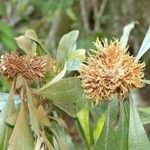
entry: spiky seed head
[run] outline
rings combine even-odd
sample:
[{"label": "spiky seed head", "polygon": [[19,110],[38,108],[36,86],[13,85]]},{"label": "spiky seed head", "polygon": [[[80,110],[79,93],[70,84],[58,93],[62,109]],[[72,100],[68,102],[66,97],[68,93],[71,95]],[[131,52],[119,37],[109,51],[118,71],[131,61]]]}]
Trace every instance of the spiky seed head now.
[{"label": "spiky seed head", "polygon": [[127,53],[127,48],[123,48],[122,45],[119,40],[115,39],[109,43],[108,43],[107,39],[100,41],[98,38],[95,44],[96,48],[95,52],[96,54],[95,55],[91,55],[87,60],[86,64],[83,64],[79,70],[82,86],[85,92],[85,94],[88,98],[93,100],[97,103],[102,101],[109,100],[111,99],[113,94],[117,95],[119,99],[123,99],[127,96],[129,89],[135,88],[139,88],[143,87],[144,83],[143,82],[144,73],[143,73],[145,65],[144,63],[140,63],[136,61],[134,57],[129,55],[128,51]]},{"label": "spiky seed head", "polygon": [[26,55],[20,56],[19,57],[17,53],[8,54],[10,53],[6,53],[1,56],[1,61],[0,66],[3,74],[9,77],[9,78],[13,78],[19,75],[20,75],[29,80],[35,80],[43,77],[45,72],[46,72],[46,62],[44,58],[45,57],[39,56],[32,56]]}]

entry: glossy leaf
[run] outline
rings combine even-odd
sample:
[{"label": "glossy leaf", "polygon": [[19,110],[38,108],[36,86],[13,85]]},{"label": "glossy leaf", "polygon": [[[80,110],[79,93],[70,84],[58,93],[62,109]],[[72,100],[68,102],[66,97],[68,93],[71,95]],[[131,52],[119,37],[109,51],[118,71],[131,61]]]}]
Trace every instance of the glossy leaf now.
[{"label": "glossy leaf", "polygon": [[34,142],[32,134],[32,132],[29,127],[28,124],[25,113],[24,107],[22,106],[21,106],[19,114],[17,120],[16,124],[11,137],[9,147],[10,150],[25,150],[23,149],[33,150],[34,148]]},{"label": "glossy leaf", "polygon": [[137,110],[134,103],[134,98],[133,100],[132,95],[130,95],[130,116],[129,131],[129,150],[147,150],[148,147],[150,147],[150,143],[147,136],[141,121],[138,114]]}]

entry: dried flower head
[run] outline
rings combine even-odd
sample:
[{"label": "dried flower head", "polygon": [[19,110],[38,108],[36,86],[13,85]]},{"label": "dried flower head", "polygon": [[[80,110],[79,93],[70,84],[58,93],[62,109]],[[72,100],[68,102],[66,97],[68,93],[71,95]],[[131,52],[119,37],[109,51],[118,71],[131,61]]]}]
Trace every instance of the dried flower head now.
[{"label": "dried flower head", "polygon": [[124,99],[127,95],[128,92],[130,88],[139,88],[143,87],[143,79],[144,75],[143,71],[145,66],[144,63],[138,63],[132,55],[131,57],[127,51],[127,48],[123,48],[121,42],[120,44],[119,40],[114,39],[114,41],[111,41],[109,45],[107,39],[101,41],[100,42],[98,38],[95,44],[97,51],[95,51],[95,55],[91,55],[88,59],[86,63],[87,64],[82,65],[79,71],[82,84],[82,86],[84,89],[85,93],[87,97],[93,100],[97,103],[104,100],[109,100],[111,99],[113,94],[118,94],[116,95],[120,98],[118,99]]},{"label": "dried flower head", "polygon": [[23,56],[21,57],[24,63],[24,69],[23,67],[21,72],[22,76],[26,78],[26,79],[33,80],[44,77],[44,73],[46,72],[46,62],[44,58],[45,57],[36,56],[32,57],[34,56],[25,55],[27,56]]},{"label": "dried flower head", "polygon": [[13,54],[6,53],[5,54],[1,56],[1,65],[0,63],[1,69],[4,75],[6,75],[11,78],[12,78],[18,75],[21,71],[23,63],[21,59],[19,57],[17,53],[11,53]]},{"label": "dried flower head", "polygon": [[8,54],[10,53],[5,53],[5,54],[1,56],[1,62],[0,66],[3,74],[8,76],[9,78],[13,78],[19,75],[21,75],[25,78],[29,80],[35,80],[40,78],[44,76],[44,74],[46,71],[46,62],[44,58],[45,57],[35,56],[34,57],[32,56],[26,55],[22,56],[18,56],[18,54],[16,53]]}]

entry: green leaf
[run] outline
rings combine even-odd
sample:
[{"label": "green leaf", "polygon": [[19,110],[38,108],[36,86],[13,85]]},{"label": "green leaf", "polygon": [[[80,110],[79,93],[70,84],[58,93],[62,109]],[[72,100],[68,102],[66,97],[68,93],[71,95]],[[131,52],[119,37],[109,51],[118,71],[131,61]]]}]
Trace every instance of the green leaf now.
[{"label": "green leaf", "polygon": [[75,101],[80,98],[83,94],[83,91],[81,86],[81,82],[79,78],[75,77],[68,77],[70,78],[62,79],[59,81],[46,88],[43,90],[39,90],[35,91],[35,94],[39,95],[53,101],[62,102],[71,102]]},{"label": "green leaf", "polygon": [[117,150],[128,150],[128,141],[129,125],[129,105],[127,100],[123,101],[120,101],[120,114],[118,122],[118,126],[115,132],[116,139],[117,143],[116,142],[117,148]]},{"label": "green leaf", "polygon": [[19,113],[15,112],[13,113],[5,120],[6,122],[7,123],[12,126],[14,126],[16,122],[18,114]]},{"label": "green leaf", "polygon": [[67,61],[68,58],[70,54],[75,47],[76,41],[78,37],[79,33],[79,31],[75,30],[73,31],[72,31],[64,35],[61,39],[58,45],[57,54],[56,59],[59,65],[60,66],[64,65],[65,61]]},{"label": "green leaf", "polygon": [[77,59],[81,61],[84,61],[86,58],[85,54],[86,50],[84,49],[78,49],[74,51],[69,55],[68,61],[70,61],[74,59]]},{"label": "green leaf", "polygon": [[129,150],[147,150],[148,147],[150,147],[150,143],[147,136],[143,126],[140,119],[136,108],[134,102],[134,98],[133,100],[132,95],[130,95],[130,116],[129,131],[129,142],[128,140],[129,146]]},{"label": "green leaf", "polygon": [[25,114],[25,109],[22,104],[17,120],[16,124],[11,137],[9,147],[10,150],[25,150],[23,149],[33,150],[34,148],[34,142],[32,134],[32,131],[31,131],[27,122],[27,120]]},{"label": "green leaf", "polygon": [[118,107],[118,101],[115,99],[111,101],[108,106],[106,113],[106,117],[104,126],[101,134],[94,147],[94,150],[99,150],[99,148],[103,149],[104,150],[108,150],[115,149],[115,150],[117,149],[116,144],[116,139],[114,131],[115,133],[115,126]]},{"label": "green leaf", "polygon": [[130,33],[134,27],[135,26],[135,22],[132,22],[128,24],[124,27],[122,36],[121,37],[120,42],[121,42],[123,47],[126,47],[127,45],[130,34]]},{"label": "green leaf", "polygon": [[95,141],[95,144],[98,139],[102,131],[104,125],[105,119],[105,113],[101,115],[96,124],[96,126],[93,132],[93,133],[94,143]]},{"label": "green leaf", "polygon": [[[67,150],[67,148],[64,142],[57,133],[54,129],[50,128],[56,139],[58,143],[61,150]],[[55,147],[55,149],[56,149],[56,148]]]},{"label": "green leaf", "polygon": [[53,104],[65,112],[69,115],[74,118],[77,117],[76,112],[76,103],[74,102],[64,102],[60,101],[62,102],[54,101],[53,100]]},{"label": "green leaf", "polygon": [[15,39],[17,43],[18,47],[25,51],[26,54],[27,52],[27,54],[35,56],[36,54],[36,47],[37,47],[36,43],[32,41],[32,40],[28,38],[23,35],[20,36],[15,38]]},{"label": "green leaf", "polygon": [[136,60],[138,60],[149,50],[150,46],[150,26],[145,36],[142,44],[138,53],[136,57]]},{"label": "green leaf", "polygon": [[46,87],[47,88],[38,89],[40,90],[35,91],[35,94],[39,95],[53,101],[53,104],[65,112],[69,115],[73,117],[76,117],[76,101],[83,95],[83,91],[81,86],[80,79],[75,77],[71,77],[66,79],[61,79],[61,80],[51,85]]},{"label": "green leaf", "polygon": [[24,36],[31,40],[37,44],[39,45],[42,50],[45,50],[44,46],[43,46],[37,36],[36,32],[32,29],[28,29],[25,33]]},{"label": "green leaf", "polygon": [[42,91],[47,88],[51,86],[53,84],[57,82],[64,77],[65,73],[66,73],[67,67],[66,62],[63,69],[63,70],[50,81],[48,82],[43,86],[39,89],[38,90],[38,91]]},{"label": "green leaf", "polygon": [[150,122],[150,107],[138,107],[138,111],[140,116],[140,118],[143,124],[149,124]]},{"label": "green leaf", "polygon": [[0,136],[1,134],[0,139],[0,149],[3,150],[7,150],[8,148],[8,144],[13,128],[9,125],[6,123],[6,119],[16,111],[15,106],[13,100],[13,93],[14,95],[13,85],[12,88],[10,92],[10,94],[8,98],[8,100],[5,106],[1,112],[0,113]]},{"label": "green leaf", "polygon": [[74,59],[71,61],[67,62],[67,70],[71,71],[78,70],[79,70],[79,69],[82,64],[78,59]]},{"label": "green leaf", "polygon": [[90,135],[89,120],[89,108],[87,104],[86,105],[86,100],[84,99],[80,99],[79,101],[78,99],[77,106],[77,116],[80,124],[83,131],[88,145],[92,144],[91,143]]},{"label": "green leaf", "polygon": [[54,123],[53,126],[58,135],[61,139],[63,142],[63,144],[64,142],[67,149],[68,150],[75,150],[75,147],[73,143],[71,138],[65,129],[58,125],[59,124]]},{"label": "green leaf", "polygon": [[39,125],[38,120],[36,116],[37,108],[34,102],[33,103],[33,98],[32,97],[30,88],[28,86],[27,82],[25,81],[26,88],[27,92],[27,96],[28,104],[29,112],[31,123],[32,130],[38,135],[39,135]]}]

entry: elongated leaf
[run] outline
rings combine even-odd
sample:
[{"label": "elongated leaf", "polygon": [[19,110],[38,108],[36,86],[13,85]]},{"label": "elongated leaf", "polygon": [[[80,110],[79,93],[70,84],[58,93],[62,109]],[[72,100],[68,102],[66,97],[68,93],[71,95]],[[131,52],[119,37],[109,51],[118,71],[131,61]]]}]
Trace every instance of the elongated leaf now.
[{"label": "elongated leaf", "polygon": [[130,33],[134,27],[135,26],[135,22],[132,22],[128,24],[124,27],[122,36],[120,42],[121,42],[123,47],[126,47],[127,45],[128,40],[130,35]]},{"label": "elongated leaf", "polygon": [[25,82],[26,86],[27,94],[28,105],[30,117],[32,130],[38,135],[39,135],[39,125],[38,120],[36,116],[36,114],[37,108],[33,101],[30,88],[29,89],[27,82],[26,84],[26,80]]},{"label": "elongated leaf", "polygon": [[75,117],[73,118],[77,117],[76,112],[76,103],[74,102],[64,102],[60,101],[62,102],[54,101],[53,100],[53,104],[65,112],[72,117]]},{"label": "elongated leaf", "polygon": [[150,46],[150,26],[145,36],[142,44],[138,53],[136,57],[136,60],[138,60],[149,50]]},{"label": "elongated leaf", "polygon": [[129,106],[128,101],[120,101],[120,112],[119,110],[120,114],[118,124],[118,126],[116,130],[115,129],[116,143],[117,141],[116,146],[117,144],[116,150],[128,150],[128,141],[129,125]]},{"label": "elongated leaf", "polygon": [[[87,104],[86,103],[85,101],[85,103],[86,105],[83,105],[83,103],[84,99],[80,99],[77,103],[77,116],[82,129],[85,135],[86,140],[88,145],[92,144],[91,143],[90,134],[89,119],[89,109]],[[83,106],[82,108],[82,104]]]},{"label": "elongated leaf", "polygon": [[98,149],[106,150],[116,149],[115,150],[117,149],[116,141],[116,138],[114,132],[115,128],[115,124],[117,112],[118,105],[117,107],[117,102],[118,101],[114,100],[110,102],[107,109],[105,122],[104,127],[101,134],[94,147],[94,150],[100,150]]},{"label": "elongated leaf", "polygon": [[59,126],[58,124],[54,123],[53,126],[55,130],[64,143],[67,149],[68,150],[75,150],[75,147],[70,136],[69,135],[65,130],[65,129]]},{"label": "elongated leaf", "polygon": [[15,109],[14,100],[13,102],[14,89],[14,85],[15,81],[13,81],[12,87],[10,93],[6,104],[2,111],[1,110],[0,117],[0,149],[3,150],[7,150],[8,148],[8,144],[12,131],[13,130],[11,126],[6,123],[6,119],[16,111]]},{"label": "elongated leaf", "polygon": [[71,77],[69,78],[63,79],[46,88],[43,90],[38,91],[38,89],[35,93],[38,95],[42,95],[41,96],[54,101],[61,102],[71,102],[75,101],[83,95],[83,92],[81,86],[80,79],[75,77]]},{"label": "elongated leaf", "polygon": [[59,136],[55,130],[51,128],[51,130],[55,137],[58,143],[61,150],[67,150],[67,148],[65,144]]},{"label": "elongated leaf", "polygon": [[58,64],[61,66],[63,63],[64,65],[65,60],[66,62],[72,50],[74,49],[76,40],[77,40],[79,33],[79,31],[75,30],[70,32],[69,33],[64,35],[61,39],[58,46],[56,59],[57,59]]},{"label": "elongated leaf", "polygon": [[102,131],[104,125],[105,119],[105,114],[102,114],[98,120],[96,124],[96,126],[93,132],[94,143],[95,142],[96,143]]},{"label": "elongated leaf", "polygon": [[128,140],[129,146],[129,150],[146,150],[150,147],[150,143],[147,136],[143,126],[140,119],[134,103],[134,101],[132,97],[132,95],[130,95],[130,117],[129,132],[129,142]]},{"label": "elongated leaf", "polygon": [[34,143],[33,139],[32,132],[29,127],[27,121],[25,114],[24,108],[25,107],[21,106],[19,114],[17,120],[16,124],[11,137],[9,146],[9,150],[25,150],[23,149],[33,150],[34,148]]},{"label": "elongated leaf", "polygon": [[43,90],[49,87],[53,84],[57,82],[64,77],[65,73],[66,73],[67,67],[66,62],[63,69],[63,70],[51,80],[51,81],[47,83],[42,87],[37,91],[39,91]]}]

